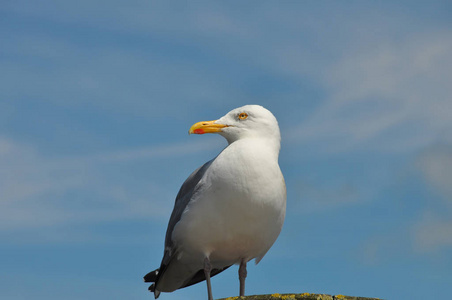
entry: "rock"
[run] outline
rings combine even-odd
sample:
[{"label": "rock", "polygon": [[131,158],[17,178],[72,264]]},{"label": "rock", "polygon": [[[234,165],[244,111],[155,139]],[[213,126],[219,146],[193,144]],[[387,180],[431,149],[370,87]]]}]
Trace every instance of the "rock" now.
[{"label": "rock", "polygon": [[218,300],[380,300],[377,298],[373,298],[359,297],[339,295],[314,294],[307,293],[297,294],[280,294],[276,293],[269,295],[258,295],[239,297],[240,296],[235,297],[231,297],[220,299]]}]

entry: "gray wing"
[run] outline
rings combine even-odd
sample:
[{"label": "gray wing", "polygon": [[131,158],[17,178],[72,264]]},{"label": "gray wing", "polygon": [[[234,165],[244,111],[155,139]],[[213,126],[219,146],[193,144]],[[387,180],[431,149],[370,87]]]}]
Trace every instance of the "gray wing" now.
[{"label": "gray wing", "polygon": [[165,252],[167,248],[173,248],[173,244],[171,238],[174,228],[181,218],[182,214],[186,208],[196,190],[198,189],[198,184],[213,161],[211,160],[193,172],[185,181],[181,187],[176,197],[175,204],[169,221],[165,238]]},{"label": "gray wing", "polygon": [[[173,260],[177,255],[177,250],[174,245],[171,238],[174,228],[181,218],[182,214],[195,193],[199,187],[198,184],[203,177],[206,171],[211,164],[213,160],[211,160],[193,172],[186,180],[183,184],[177,195],[172,213],[169,221],[165,239],[165,246],[164,255],[159,269],[151,272],[144,276],[144,282],[156,282],[148,289],[155,293],[156,299],[160,293],[160,292],[154,289]],[[205,280],[203,271],[200,271],[188,278],[179,288],[186,287],[199,282]],[[213,276],[228,268],[229,266],[222,269],[213,269],[211,276]]]}]

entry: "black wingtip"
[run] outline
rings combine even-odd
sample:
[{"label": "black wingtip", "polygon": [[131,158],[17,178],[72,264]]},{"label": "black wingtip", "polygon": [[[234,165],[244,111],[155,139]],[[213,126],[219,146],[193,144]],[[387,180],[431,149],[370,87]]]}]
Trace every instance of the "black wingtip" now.
[{"label": "black wingtip", "polygon": [[160,269],[156,269],[156,270],[150,272],[143,277],[145,283],[146,282],[154,282],[156,281],[159,270]]}]

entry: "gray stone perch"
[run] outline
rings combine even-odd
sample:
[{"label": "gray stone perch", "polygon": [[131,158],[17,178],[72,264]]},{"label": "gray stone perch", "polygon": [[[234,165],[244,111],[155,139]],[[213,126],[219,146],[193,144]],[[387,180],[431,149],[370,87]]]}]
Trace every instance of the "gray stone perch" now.
[{"label": "gray stone perch", "polygon": [[245,296],[240,297],[240,296],[224,298],[219,300],[379,300],[381,299],[375,298],[359,297],[339,295],[314,294],[309,293],[293,294],[280,294],[276,293],[276,294],[261,295]]}]

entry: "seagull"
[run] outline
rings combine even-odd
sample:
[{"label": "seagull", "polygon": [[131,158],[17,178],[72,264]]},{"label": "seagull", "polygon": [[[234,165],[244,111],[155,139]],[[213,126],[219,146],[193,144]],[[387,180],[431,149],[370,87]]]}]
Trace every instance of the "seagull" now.
[{"label": "seagull", "polygon": [[239,295],[244,296],[245,292],[246,264],[254,258],[257,265],[275,242],[282,228],[285,217],[286,205],[286,188],[283,176],[278,163],[281,136],[277,120],[270,111],[259,105],[247,105],[234,109],[218,120],[195,123],[189,130],[189,134],[219,133],[227,140],[228,146],[215,157],[196,170],[186,179],[177,195],[166,233],[164,252],[160,267],[144,276],[144,282],[153,282],[149,289],[157,300],[161,292],[171,292],[206,280],[209,300],[213,300],[211,284],[211,278],[235,264],[239,264]]}]

